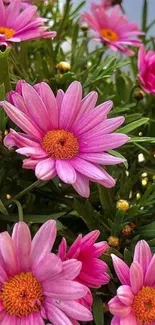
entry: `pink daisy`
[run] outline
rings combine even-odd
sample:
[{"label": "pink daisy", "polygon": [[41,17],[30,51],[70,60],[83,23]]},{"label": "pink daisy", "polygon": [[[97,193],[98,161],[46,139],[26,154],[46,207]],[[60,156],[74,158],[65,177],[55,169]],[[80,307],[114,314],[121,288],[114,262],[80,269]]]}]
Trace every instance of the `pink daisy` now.
[{"label": "pink daisy", "polygon": [[16,91],[11,91],[8,96],[9,102],[5,101],[1,103],[10,119],[22,129],[25,133],[19,133],[12,129],[8,135],[4,138],[4,144],[10,148],[14,146],[18,147],[17,153],[27,156],[29,158],[23,160],[23,167],[29,169],[35,169],[35,174],[38,179],[43,180],[48,180],[54,178],[57,174],[63,182],[73,185],[74,189],[83,197],[88,197],[90,193],[89,184],[89,180],[99,183],[106,187],[110,188],[115,185],[115,180],[98,164],[107,165],[112,165],[120,163],[124,160],[114,157],[104,151],[106,151],[121,146],[130,139],[125,135],[111,132],[120,126],[124,121],[124,117],[120,117],[107,119],[107,115],[112,107],[112,102],[108,101],[94,108],[97,100],[97,92],[92,92],[82,99],[82,88],[80,82],[74,82],[70,85],[65,93],[61,90],[58,91],[56,98],[48,85],[43,82],[38,84],[33,87],[21,80],[17,85]]},{"label": "pink daisy", "polygon": [[122,285],[118,288],[117,292],[117,296],[110,300],[109,305],[109,310],[114,316],[111,322],[111,325],[155,325],[155,275],[154,277],[155,269],[155,253],[152,257],[151,251],[147,243],[143,241],[138,242],[135,249],[133,262],[129,268],[121,259],[114,255],[112,255],[113,263],[115,271]]},{"label": "pink daisy", "polygon": [[79,323],[76,320],[88,321],[93,319],[90,311],[74,299],[84,297],[88,292],[88,288],[74,280],[80,271],[82,264],[74,259],[64,262],[57,256],[51,252],[56,236],[56,222],[51,220],[43,225],[36,234],[31,243],[31,236],[28,226],[23,222],[17,223],[14,227],[12,237],[6,232],[0,233],[0,324],[3,325],[37,325],[45,325],[44,320],[48,320],[54,325],[75,325]]},{"label": "pink daisy", "polygon": [[138,67],[139,73],[138,77],[139,79],[140,85],[147,93],[151,93],[155,95],[155,51],[153,51],[151,50],[146,53],[145,47],[143,46],[139,49],[138,58]]},{"label": "pink daisy", "polygon": [[44,22],[48,20],[44,18],[39,17],[36,6],[29,6],[21,11],[21,0],[12,0],[10,4],[7,6],[4,5],[3,0],[0,0],[0,45],[8,46],[12,42],[20,42],[26,40],[30,40],[40,38],[52,38],[56,36],[56,32],[51,31],[47,31],[48,27],[44,26]]},{"label": "pink daisy", "polygon": [[87,23],[95,33],[95,40],[103,42],[105,44],[113,50],[116,51],[118,50],[129,56],[133,55],[135,53],[127,47],[132,46],[140,47],[142,41],[136,37],[144,34],[139,30],[137,23],[129,22],[126,16],[122,14],[121,10],[119,5],[114,6],[111,10],[106,11],[102,4],[97,6],[93,2],[91,5],[91,13],[85,13],[82,15],[82,19],[87,22]]},{"label": "pink daisy", "polygon": [[85,236],[79,235],[67,252],[67,244],[65,238],[63,238],[61,244],[59,245],[58,256],[64,261],[74,258],[81,262],[82,266],[81,270],[76,279],[78,281],[91,288],[97,288],[108,283],[110,279],[109,275],[107,273],[108,268],[107,264],[103,261],[98,258],[104,254],[108,247],[107,242],[101,242],[95,243],[101,233],[97,230],[91,232]]}]

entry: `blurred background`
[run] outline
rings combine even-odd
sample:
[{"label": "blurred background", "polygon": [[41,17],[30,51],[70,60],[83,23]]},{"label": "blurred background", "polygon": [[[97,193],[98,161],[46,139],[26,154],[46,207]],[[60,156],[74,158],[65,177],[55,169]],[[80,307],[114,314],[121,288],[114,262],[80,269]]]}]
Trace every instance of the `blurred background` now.
[{"label": "blurred background", "polygon": [[[140,26],[141,17],[143,2],[143,0],[124,0],[123,2],[123,6],[125,10],[126,14],[129,18],[129,20],[137,22],[139,25]],[[155,19],[155,0],[148,0],[149,8],[148,17],[150,22],[151,21],[154,19]],[[88,9],[91,2],[95,2],[97,3],[101,1],[99,0],[87,0],[86,2],[85,9]],[[150,31],[151,36],[155,36],[155,27],[153,27]],[[73,2],[75,5],[76,6],[79,4],[80,0],[73,0]]]}]

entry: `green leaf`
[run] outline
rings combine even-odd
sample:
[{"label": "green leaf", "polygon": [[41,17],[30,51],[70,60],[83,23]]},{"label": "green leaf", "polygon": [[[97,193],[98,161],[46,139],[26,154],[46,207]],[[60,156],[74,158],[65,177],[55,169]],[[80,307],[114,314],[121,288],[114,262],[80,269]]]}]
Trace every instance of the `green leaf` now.
[{"label": "green leaf", "polygon": [[7,93],[11,88],[9,73],[8,62],[8,58],[11,48],[8,47],[4,52],[0,51],[0,68],[1,66],[0,75],[0,84],[4,84],[5,85],[5,89]]},{"label": "green leaf", "polygon": [[147,0],[144,0],[143,4],[142,19],[142,31],[146,32],[147,28],[147,21],[148,11]]},{"label": "green leaf", "polygon": [[1,200],[0,198],[0,211],[3,215],[8,216],[9,216],[8,212],[5,207],[2,201]]},{"label": "green leaf", "polygon": [[104,323],[103,305],[103,303],[100,297],[96,295],[94,295],[93,302],[93,308],[94,320],[96,325],[103,325]]},{"label": "green leaf", "polygon": [[144,124],[146,124],[149,120],[149,118],[143,118],[137,121],[135,121],[123,127],[118,129],[117,132],[127,134],[136,129]]},{"label": "green leaf", "polygon": [[130,251],[126,248],[124,250],[124,259],[125,263],[126,263],[130,266],[132,262],[132,256]]},{"label": "green leaf", "polygon": [[[0,109],[0,131],[4,133],[5,129],[6,129],[7,117],[3,109],[1,107]],[[1,84],[0,87],[0,101],[5,99],[5,88],[4,84]]]},{"label": "green leaf", "polygon": [[118,152],[114,150],[108,150],[109,153],[114,156],[118,158],[121,158],[126,160],[123,162],[123,163],[126,169],[128,169],[128,162],[127,161],[123,155]]},{"label": "green leaf", "polygon": [[116,236],[118,236],[120,232],[121,228],[121,224],[122,224],[124,218],[125,212],[123,211],[118,210],[116,213],[112,229],[111,230],[111,235]]},{"label": "green leaf", "polygon": [[155,138],[151,137],[131,137],[131,138],[128,143],[133,143],[138,142],[136,143],[141,142],[155,143]]},{"label": "green leaf", "polygon": [[139,228],[138,232],[141,236],[142,237],[146,238],[151,239],[155,237],[155,221],[147,225],[140,228]]}]

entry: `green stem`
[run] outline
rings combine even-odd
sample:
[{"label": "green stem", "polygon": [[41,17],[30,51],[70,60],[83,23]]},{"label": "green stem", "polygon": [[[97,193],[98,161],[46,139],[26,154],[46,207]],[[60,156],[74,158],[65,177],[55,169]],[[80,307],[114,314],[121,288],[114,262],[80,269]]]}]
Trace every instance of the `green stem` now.
[{"label": "green stem", "polygon": [[12,200],[12,203],[15,203],[18,209],[18,213],[19,221],[24,221],[23,213],[23,209],[21,203],[20,202],[16,200]]},{"label": "green stem", "polygon": [[5,205],[9,206],[7,205],[9,205],[14,201],[20,198],[24,195],[29,192],[36,187],[42,183],[42,182],[41,180],[37,180],[37,181],[33,183],[22,191],[15,196],[9,200],[7,201]]},{"label": "green stem", "polygon": [[0,64],[1,68],[0,75],[0,84],[4,84],[5,86],[5,91],[7,92],[12,89],[11,88],[9,73],[8,62],[8,57],[10,50],[11,49],[6,49],[5,52],[1,52],[0,50]]}]

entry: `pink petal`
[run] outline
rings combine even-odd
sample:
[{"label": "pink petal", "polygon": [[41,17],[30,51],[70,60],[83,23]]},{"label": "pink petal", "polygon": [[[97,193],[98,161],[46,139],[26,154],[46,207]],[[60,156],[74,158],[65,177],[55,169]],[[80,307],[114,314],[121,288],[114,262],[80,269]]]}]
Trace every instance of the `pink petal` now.
[{"label": "pink petal", "polygon": [[133,304],[134,296],[132,292],[131,287],[126,285],[122,285],[124,286],[120,286],[117,291],[117,295],[120,301],[127,306],[129,306]]},{"label": "pink petal", "polygon": [[69,249],[67,255],[68,258],[77,258],[79,254],[81,246],[82,235],[80,234],[75,240]]},{"label": "pink petal", "polygon": [[79,157],[86,160],[96,164],[101,164],[106,166],[107,165],[112,165],[119,164],[125,161],[126,160],[122,158],[118,158],[106,153],[97,153],[93,152],[95,153],[82,153],[78,154],[78,158]]},{"label": "pink petal", "polygon": [[84,250],[88,249],[89,247],[93,247],[92,246],[96,241],[98,238],[100,234],[100,231],[99,230],[95,230],[93,231],[92,231],[83,237],[81,241],[81,249]]},{"label": "pink petal", "polygon": [[141,73],[141,68],[142,70],[144,65],[145,67],[144,63],[146,52],[146,51],[144,46],[141,46],[138,53],[138,68]]},{"label": "pink petal", "polygon": [[62,238],[62,240],[58,248],[58,255],[61,259],[62,261],[64,259],[66,254],[67,248],[67,243],[65,238]]},{"label": "pink petal", "polygon": [[76,180],[72,185],[75,190],[79,195],[83,197],[88,198],[90,194],[89,179],[78,172],[76,172]]},{"label": "pink petal", "polygon": [[138,262],[141,266],[143,270],[145,276],[145,273],[151,260],[152,256],[152,254],[149,246],[146,241],[142,240],[140,241],[136,244],[136,245],[134,253],[134,261]]},{"label": "pink petal", "polygon": [[42,82],[37,85],[35,85],[35,89],[36,89],[45,105],[48,116],[49,123],[50,125],[50,129],[57,129],[58,127],[58,108],[56,99],[54,95],[54,94],[51,89],[45,82]]},{"label": "pink petal", "polygon": [[71,163],[69,161],[63,160],[56,160],[56,169],[57,173],[61,180],[65,183],[72,184],[76,182],[76,172],[74,168],[73,168]]},{"label": "pink petal", "polygon": [[[7,276],[6,272],[2,266],[0,266],[0,282],[3,283],[3,282],[8,280],[8,276]],[[0,306],[0,312],[1,310],[1,304]]]},{"label": "pink petal", "polygon": [[43,101],[39,95],[37,93],[33,87],[26,83],[24,83],[22,88],[22,92],[24,100],[27,106],[29,113],[30,117],[31,115],[32,120],[34,120],[41,130],[45,132],[49,131],[52,127],[50,123],[49,116],[47,109]]},{"label": "pink petal", "polygon": [[132,306],[127,306],[122,303],[118,298],[116,295],[115,297],[110,300],[108,304],[109,309],[112,314],[121,318],[126,316],[130,314],[132,310]]},{"label": "pink petal", "polygon": [[149,286],[151,287],[155,285],[155,254],[154,254],[146,271],[144,282],[144,285]]},{"label": "pink petal", "polygon": [[7,267],[7,271],[9,275],[16,274],[18,271],[18,264],[15,253],[15,249],[14,244],[12,240],[12,239],[8,233],[9,232],[4,232],[0,234],[0,248],[2,255]]},{"label": "pink petal", "polygon": [[83,153],[87,153],[100,152],[109,150],[114,149],[123,145],[128,141],[129,141],[129,137],[127,135],[123,134],[115,133],[111,133],[113,134],[108,134],[92,139],[92,141],[88,141],[87,144],[85,142],[81,141],[80,144],[80,152]]},{"label": "pink petal", "polygon": [[129,266],[128,268],[127,264],[115,255],[113,254],[111,254],[112,259],[114,268],[117,275],[121,283],[126,285],[130,285]]},{"label": "pink petal", "polygon": [[92,178],[96,180],[100,180],[104,179],[104,175],[103,174],[100,170],[100,169],[96,167],[96,166],[91,163],[84,160],[78,157],[73,157],[70,162],[73,167],[80,173],[89,178]]},{"label": "pink petal", "polygon": [[131,264],[130,271],[130,279],[132,291],[134,294],[138,294],[136,293],[142,288],[143,284],[143,270],[141,266],[138,262],[134,262]]},{"label": "pink petal", "polygon": [[56,98],[58,109],[59,113],[60,112],[63,99],[64,95],[64,94],[63,90],[59,89],[57,93]]},{"label": "pink petal", "polygon": [[[17,325],[17,317],[12,315],[10,315],[7,313],[6,312],[2,312],[2,314],[1,325]],[[0,316],[1,318],[1,314],[0,312]]]},{"label": "pink petal", "polygon": [[39,143],[32,140],[27,136],[23,133],[17,133],[14,129],[10,129],[10,132],[5,136],[4,141],[4,145],[10,149],[11,148],[15,146],[19,148],[22,147],[37,147],[38,149],[41,148]]},{"label": "pink petal", "polygon": [[105,253],[106,251],[109,247],[107,243],[108,242],[103,241],[102,242],[96,243],[94,245],[95,250],[93,254],[94,257],[98,257]]},{"label": "pink petal", "polygon": [[24,222],[18,222],[20,223],[16,223],[13,229],[12,240],[13,240],[16,252],[16,255],[18,258],[20,269],[20,270],[27,273],[30,267],[30,261],[31,243],[31,236],[29,228]]},{"label": "pink petal", "polygon": [[111,325],[120,325],[120,318],[116,316],[115,316],[112,318]]},{"label": "pink petal", "polygon": [[19,14],[20,10],[20,4],[21,4],[20,0],[15,0],[17,1],[11,1],[9,5],[6,8],[6,21],[5,23],[7,27],[12,27],[12,26],[14,22],[17,18]]},{"label": "pink petal", "polygon": [[28,110],[22,96],[17,92],[15,91],[10,91],[8,94],[8,98],[9,102],[19,109],[20,110],[27,115],[28,114]]},{"label": "pink petal", "polygon": [[60,309],[53,305],[48,303],[46,303],[47,315],[49,319],[52,323],[54,325],[72,325],[72,323],[69,319],[65,314],[65,313],[60,310]]},{"label": "pink petal", "polygon": [[130,313],[127,317],[123,318],[120,319],[120,325],[140,325],[136,320],[136,319],[133,313]]},{"label": "pink petal", "polygon": [[33,239],[32,244],[31,253],[31,257],[33,265],[35,265],[39,263],[43,257],[51,251],[53,247],[53,245],[55,241],[57,231],[56,226],[56,221],[54,220],[50,220],[46,222],[45,222],[37,232]]},{"label": "pink petal", "polygon": [[68,280],[73,280],[78,276],[80,272],[82,267],[82,263],[79,261],[75,259],[71,259],[63,262],[62,273],[62,277]]},{"label": "pink petal", "polygon": [[34,266],[33,270],[33,274],[36,276],[39,281],[40,282],[44,281],[49,280],[54,277],[58,275],[62,270],[62,262],[59,257],[58,257],[54,254],[50,253],[50,254],[45,255],[36,266]]},{"label": "pink petal", "polygon": [[0,0],[0,14],[1,12],[0,19],[0,26],[4,26],[5,24],[5,17],[6,19],[5,14],[5,7],[3,1],[4,0]]},{"label": "pink petal", "polygon": [[68,130],[72,124],[74,120],[75,119],[79,109],[82,97],[82,88],[80,83],[76,81],[69,86],[65,94],[63,99],[60,113],[59,128]]},{"label": "pink petal", "polygon": [[104,119],[109,111],[111,110],[113,103],[110,101],[108,101],[104,103],[97,107],[93,110],[90,112],[86,112],[79,120],[77,124],[73,129],[74,133],[78,136],[86,132],[87,131],[92,129]]},{"label": "pink petal", "polygon": [[91,313],[86,307],[82,306],[79,302],[75,301],[70,301],[64,302],[66,301],[60,301],[60,302],[58,305],[55,301],[55,305],[63,311],[68,316],[74,319],[76,319],[82,321],[91,321],[93,318]]},{"label": "pink petal", "polygon": [[16,107],[5,101],[1,103],[6,113],[13,122],[20,128],[29,135],[38,139],[38,140],[42,140],[43,134],[37,127],[37,125],[27,116],[22,112],[16,108]]},{"label": "pink petal", "polygon": [[44,295],[50,297],[54,299],[63,300],[69,300],[76,299],[76,300],[83,297],[87,294],[88,290],[89,289],[85,286],[77,282],[68,280],[57,279],[57,281],[48,281],[44,283],[43,282]]},{"label": "pink petal", "polygon": [[16,149],[16,152],[22,155],[29,156],[27,157],[31,156],[35,159],[40,158],[45,158],[47,157],[47,153],[46,152],[40,145],[40,147],[34,146],[36,147],[31,147],[27,146],[22,148]]},{"label": "pink petal", "polygon": [[22,167],[26,169],[35,169],[36,165],[41,161],[45,159],[35,159],[27,158],[29,159],[25,159],[24,158]]},{"label": "pink petal", "polygon": [[93,91],[88,94],[88,95],[83,98],[81,102],[81,106],[75,120],[72,125],[71,128],[71,130],[74,126],[75,125],[76,127],[76,124],[80,117],[82,117],[83,114],[92,110],[95,106],[98,98],[98,94],[95,92]]},{"label": "pink petal", "polygon": [[35,174],[37,178],[45,181],[46,180],[53,179],[51,178],[55,177],[56,170],[55,169],[55,163],[54,159],[50,158],[49,158],[42,160],[36,164],[35,170]]}]

